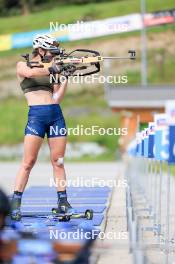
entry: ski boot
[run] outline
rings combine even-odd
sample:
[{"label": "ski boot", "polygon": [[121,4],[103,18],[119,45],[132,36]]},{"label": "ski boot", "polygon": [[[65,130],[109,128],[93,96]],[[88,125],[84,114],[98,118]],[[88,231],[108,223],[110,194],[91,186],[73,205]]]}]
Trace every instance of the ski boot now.
[{"label": "ski boot", "polygon": [[52,213],[56,215],[57,214],[64,214],[71,215],[75,213],[75,209],[73,209],[69,202],[66,200],[64,201],[59,201],[58,206],[58,208],[54,208],[52,209]]},{"label": "ski boot", "polygon": [[21,205],[21,197],[16,196],[14,195],[11,202],[11,219],[15,221],[20,221],[22,216],[21,215],[20,207]]}]

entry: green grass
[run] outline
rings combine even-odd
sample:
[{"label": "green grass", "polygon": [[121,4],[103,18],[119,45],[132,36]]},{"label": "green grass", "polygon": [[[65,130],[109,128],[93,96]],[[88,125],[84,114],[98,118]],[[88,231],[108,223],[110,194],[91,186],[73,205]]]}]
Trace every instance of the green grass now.
[{"label": "green grass", "polygon": [[[127,0],[125,1],[121,1],[113,2],[107,1],[104,3],[92,3],[84,5],[79,5],[55,6],[46,10],[38,12],[33,13],[27,16],[20,16],[6,17],[0,18],[0,30],[1,34],[5,34],[30,31],[40,29],[49,28],[49,22],[51,21],[61,23],[74,23],[78,20],[84,20],[87,16],[90,20],[99,19],[116,16],[120,16],[141,11],[140,10],[140,0]],[[146,0],[147,5],[146,8],[148,13],[157,10],[170,9],[174,8],[174,0]]]},{"label": "green grass", "polygon": [[0,131],[0,144],[13,144],[21,142],[22,138],[23,138],[24,124],[26,120],[27,116],[27,107],[25,102],[22,98],[21,100],[16,98],[9,98],[0,102],[0,114],[1,112],[0,119],[0,124],[1,122]]}]

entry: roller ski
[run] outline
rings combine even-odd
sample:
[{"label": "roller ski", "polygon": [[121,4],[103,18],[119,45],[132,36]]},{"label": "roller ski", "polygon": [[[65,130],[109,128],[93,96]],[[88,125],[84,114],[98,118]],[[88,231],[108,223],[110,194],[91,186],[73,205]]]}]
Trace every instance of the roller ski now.
[{"label": "roller ski", "polygon": [[88,209],[83,213],[77,213],[75,212],[71,214],[69,213],[63,214],[57,213],[57,208],[53,208],[52,211],[53,216],[54,214],[55,219],[58,218],[58,220],[63,222],[66,221],[70,221],[72,219],[81,219],[92,220],[93,218],[93,210],[89,209]]},{"label": "roller ski", "polygon": [[93,210],[88,209],[83,213],[78,213],[71,207],[68,208],[70,209],[65,212],[64,211],[60,211],[60,208],[53,208],[51,213],[49,216],[46,212],[46,214],[40,213],[37,214],[31,213],[22,214],[22,217],[26,217],[41,218],[51,221],[58,222],[67,222],[71,220],[72,219],[79,219],[92,220],[93,218]]},{"label": "roller ski", "polygon": [[83,213],[77,213],[75,209],[72,208],[68,201],[64,201],[66,202],[60,203],[58,204],[58,208],[52,208],[52,214],[56,220],[56,218],[60,221],[70,221],[72,219],[83,219],[81,218],[88,220],[92,220],[93,218],[93,210],[87,210]]}]

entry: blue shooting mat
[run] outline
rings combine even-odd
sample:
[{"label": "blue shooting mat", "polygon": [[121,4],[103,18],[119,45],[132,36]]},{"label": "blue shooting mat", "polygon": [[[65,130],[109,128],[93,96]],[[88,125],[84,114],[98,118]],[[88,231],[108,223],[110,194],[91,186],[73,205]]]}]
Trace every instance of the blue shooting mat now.
[{"label": "blue shooting mat", "polygon": [[[29,206],[22,206],[21,209],[22,213],[36,213],[34,214],[41,213],[46,214],[51,213],[51,211],[53,207],[54,206],[37,206],[33,207]],[[94,212],[95,213],[103,213],[106,207],[105,205],[99,206],[101,205],[93,205],[88,209],[92,209]],[[82,213],[86,211],[87,210],[87,206],[82,206],[83,205],[79,206],[73,206],[77,213]]]},{"label": "blue shooting mat", "polygon": [[[50,220],[51,219],[36,217],[22,217],[22,218],[21,222],[27,227],[31,227],[32,229],[33,223],[41,224],[41,229],[45,230],[48,227],[42,227],[43,224],[47,226],[55,226],[58,222]],[[94,214],[94,216],[92,220],[88,220],[88,222],[92,224],[94,226],[100,226],[103,220],[104,216],[103,214]],[[87,220],[83,219],[72,219],[68,222],[74,226],[77,226]]]},{"label": "blue shooting mat", "polygon": [[[67,193],[69,197],[76,197],[80,195],[84,195],[86,197],[88,194],[98,196],[104,196],[102,197],[108,196],[108,195],[111,191],[111,189],[110,188],[102,187],[80,187],[82,188],[76,187],[68,187],[67,189]],[[25,196],[30,195],[30,196],[33,195],[35,196],[40,195],[42,194],[47,196],[52,195],[52,196],[56,195],[56,188],[52,187],[41,187],[33,188],[35,187],[30,187],[30,188],[26,190],[24,194]]]},{"label": "blue shooting mat", "polygon": [[[81,187],[79,191],[79,187],[68,187],[67,190],[68,197],[107,197],[111,191],[111,189],[104,187],[94,187],[90,188],[86,187]],[[41,191],[39,188],[40,187],[35,188],[31,187],[32,188],[27,189],[24,194],[23,196],[25,197],[30,196],[34,197],[43,196],[57,197],[56,188],[50,187],[41,187]]]},{"label": "blue shooting mat", "polygon": [[[41,234],[44,232],[49,235],[49,228],[60,228],[60,222],[52,219],[52,215],[51,210],[53,207],[57,207],[57,194],[54,187],[53,188],[44,186],[31,187],[24,192],[22,200],[22,204],[21,209],[23,215],[27,214],[27,217],[22,217],[21,224],[28,230],[33,232],[37,232]],[[101,225],[105,215],[109,197],[111,193],[111,188],[105,187],[90,187],[92,188],[85,187],[81,188],[77,187],[69,187],[67,193],[68,191],[68,199],[78,213],[82,213],[91,208],[94,212],[94,216],[92,220],[80,219],[72,219],[66,223],[76,227],[87,222],[93,226],[100,229],[100,225]],[[40,217],[40,215],[44,216],[46,217]]]},{"label": "blue shooting mat", "polygon": [[[36,198],[24,197],[22,199],[22,205],[54,205],[54,207],[57,203],[58,198],[54,198],[52,199],[44,197],[42,200],[41,197]],[[91,197],[89,199],[88,197],[84,198],[78,197],[80,198],[70,198],[68,197],[69,202],[72,204],[76,205],[81,204],[79,205],[86,204],[106,204],[107,202],[107,198],[109,197],[103,198],[95,198],[95,199]]]},{"label": "blue shooting mat", "polygon": [[[76,193],[79,192],[83,192],[87,191],[88,192],[93,191],[102,193],[100,192],[108,192],[108,194],[111,190],[112,189],[106,186],[103,187],[67,187],[66,190],[67,188],[67,193],[76,191]],[[33,186],[29,187],[25,192],[27,193],[30,192],[34,193],[39,191],[42,192],[52,192],[56,189],[54,187],[42,186]]]},{"label": "blue shooting mat", "polygon": [[[77,192],[71,193],[67,193],[68,197],[71,198],[77,198],[82,197],[80,198],[92,197],[96,198],[100,197],[105,198],[103,197],[108,197],[109,193],[103,193],[103,192],[101,193],[93,191],[89,192],[76,193]],[[47,193],[43,193],[38,191],[37,193],[32,193],[32,192],[30,193],[24,192],[23,197],[26,198],[34,198],[41,197],[39,198],[46,197],[52,198],[57,197],[57,195],[55,191]]]},{"label": "blue shooting mat", "polygon": [[[31,187],[25,191],[22,199],[22,203],[21,210],[23,215],[28,215],[27,217],[23,216],[20,222],[15,222],[16,226],[17,227],[13,226],[13,221],[9,218],[9,223],[6,227],[9,231],[13,229],[20,231],[27,232],[35,234],[36,238],[42,240],[46,239],[50,241],[57,239],[61,239],[63,238],[56,238],[54,237],[50,238],[50,235],[54,233],[54,231],[60,235],[61,231],[64,233],[72,233],[74,236],[78,229],[79,230],[85,230],[82,232],[90,232],[87,230],[96,230],[99,234],[101,227],[102,223],[105,216],[109,198],[111,193],[111,189],[106,187],[90,188],[68,188],[68,199],[78,213],[82,213],[91,208],[94,212],[93,219],[89,220],[81,218],[79,219],[72,219],[68,222],[59,222],[56,218],[52,216],[51,210],[53,207],[57,207],[57,195],[55,188],[43,187],[36,187]],[[15,264],[25,263],[27,259],[20,257],[16,259]],[[77,242],[73,237],[73,241]],[[36,263],[43,263],[42,259],[41,262]]]}]

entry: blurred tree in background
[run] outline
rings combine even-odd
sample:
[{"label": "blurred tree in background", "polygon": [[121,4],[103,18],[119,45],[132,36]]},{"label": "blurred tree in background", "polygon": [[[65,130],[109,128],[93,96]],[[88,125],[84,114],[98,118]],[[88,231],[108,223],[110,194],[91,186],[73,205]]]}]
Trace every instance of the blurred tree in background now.
[{"label": "blurred tree in background", "polygon": [[34,3],[34,0],[19,0],[18,3],[19,1],[20,10],[21,8],[21,13],[22,15],[26,15],[30,13],[30,9],[31,10]]},{"label": "blurred tree in background", "polygon": [[[66,5],[72,4],[76,4],[81,5],[79,4],[95,3],[106,2],[106,0],[0,0],[0,16],[4,16],[17,15],[21,14],[22,15],[26,15],[33,11],[38,10],[36,11],[41,10],[52,6],[55,7],[52,5],[57,5],[62,4]],[[112,1],[125,1],[123,0],[109,0]]]}]

